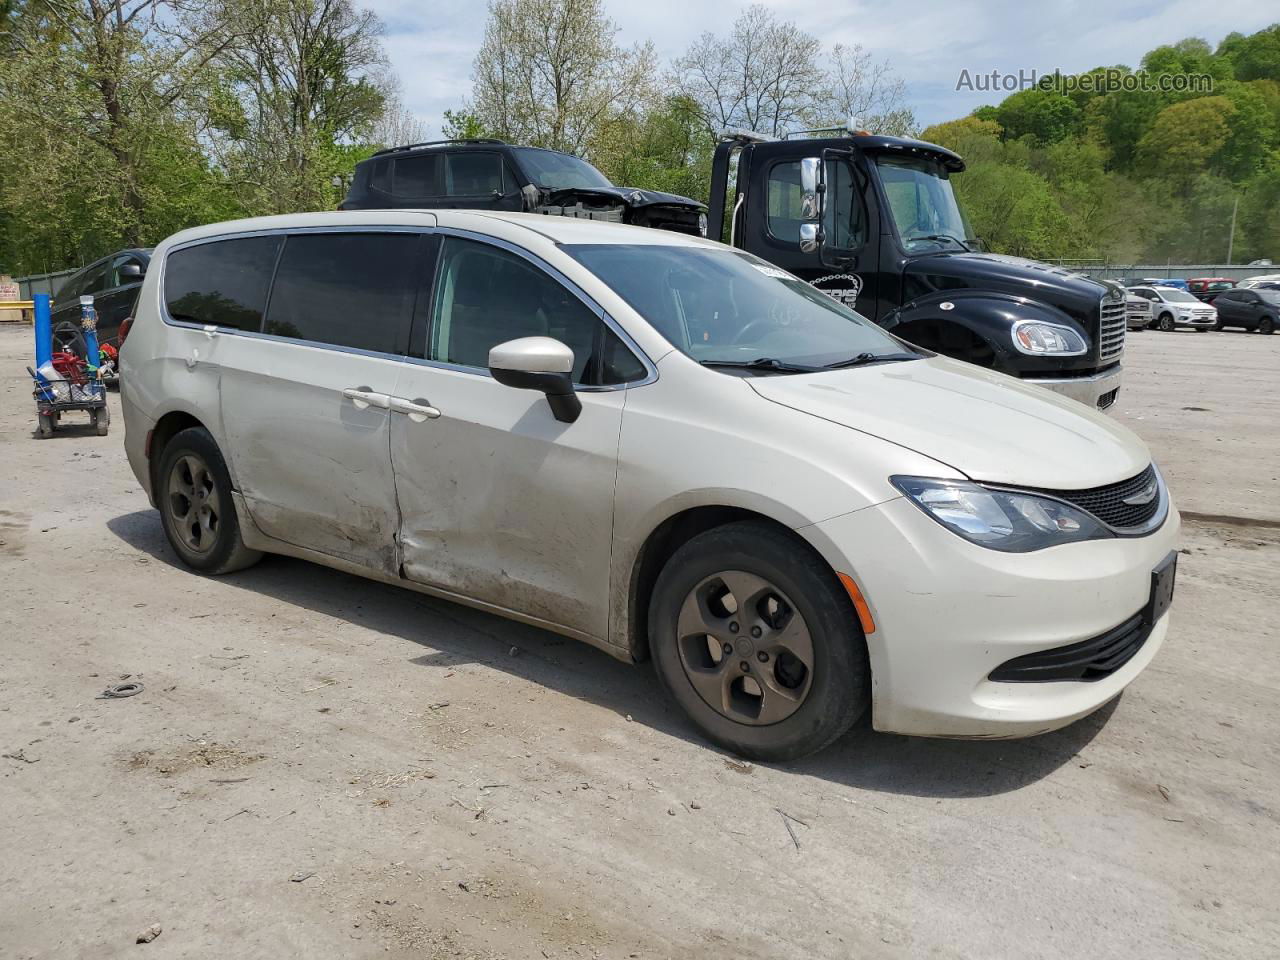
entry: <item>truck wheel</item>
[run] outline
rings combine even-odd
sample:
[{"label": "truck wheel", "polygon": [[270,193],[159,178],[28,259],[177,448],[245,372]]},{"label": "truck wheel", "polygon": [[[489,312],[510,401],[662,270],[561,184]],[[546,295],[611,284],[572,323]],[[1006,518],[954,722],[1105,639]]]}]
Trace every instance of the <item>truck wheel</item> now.
[{"label": "truck wheel", "polygon": [[1159,317],[1158,324],[1159,329],[1164,332],[1170,332],[1174,330],[1174,323],[1172,315],[1168,313],[1164,313]]},{"label": "truck wheel", "polygon": [[217,444],[205,428],[193,427],[178,432],[163,449],[157,474],[158,484],[157,499],[166,536],[170,545],[185,564],[201,572],[215,575],[227,573],[250,566],[261,558],[261,553],[247,548],[241,537],[232,497],[230,478]]},{"label": "truck wheel", "polygon": [[1273,318],[1265,317],[1261,319],[1257,329],[1259,333],[1269,335],[1273,333],[1275,328],[1275,322]]},{"label": "truck wheel", "polygon": [[670,695],[708,739],[746,758],[768,761],[789,761],[822,749],[848,730],[868,706],[870,673],[864,637],[854,607],[832,570],[810,547],[786,532],[760,522],[739,522],[716,528],[691,539],[670,558],[657,580],[649,607],[649,643],[659,678]]}]

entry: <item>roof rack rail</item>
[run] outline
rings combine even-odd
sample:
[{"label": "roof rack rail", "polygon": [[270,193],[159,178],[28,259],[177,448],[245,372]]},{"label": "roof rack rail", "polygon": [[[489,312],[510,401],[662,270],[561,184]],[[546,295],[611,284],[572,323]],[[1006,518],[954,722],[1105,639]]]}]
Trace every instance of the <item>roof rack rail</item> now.
[{"label": "roof rack rail", "polygon": [[376,152],[373,156],[378,156],[415,149],[422,147],[450,144],[492,144],[505,145],[505,141],[494,138],[458,138],[434,141],[422,142],[388,148]]}]

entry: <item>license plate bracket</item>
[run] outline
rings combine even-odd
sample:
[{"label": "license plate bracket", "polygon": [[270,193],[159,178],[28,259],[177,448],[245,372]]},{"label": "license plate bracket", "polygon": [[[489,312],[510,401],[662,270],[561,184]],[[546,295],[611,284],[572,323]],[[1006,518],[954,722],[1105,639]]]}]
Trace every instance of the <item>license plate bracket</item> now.
[{"label": "license plate bracket", "polygon": [[1172,551],[1151,573],[1151,589],[1147,612],[1147,623],[1153,625],[1168,611],[1174,597],[1178,554]]}]

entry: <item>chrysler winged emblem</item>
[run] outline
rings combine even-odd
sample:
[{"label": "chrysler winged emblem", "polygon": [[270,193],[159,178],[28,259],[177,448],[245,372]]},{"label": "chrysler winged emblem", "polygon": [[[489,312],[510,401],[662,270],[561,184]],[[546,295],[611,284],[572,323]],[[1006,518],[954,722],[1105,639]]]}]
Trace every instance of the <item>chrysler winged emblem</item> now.
[{"label": "chrysler winged emblem", "polygon": [[1153,476],[1141,490],[1122,500],[1123,503],[1130,506],[1142,506],[1151,502],[1155,497],[1159,488],[1156,480]]}]

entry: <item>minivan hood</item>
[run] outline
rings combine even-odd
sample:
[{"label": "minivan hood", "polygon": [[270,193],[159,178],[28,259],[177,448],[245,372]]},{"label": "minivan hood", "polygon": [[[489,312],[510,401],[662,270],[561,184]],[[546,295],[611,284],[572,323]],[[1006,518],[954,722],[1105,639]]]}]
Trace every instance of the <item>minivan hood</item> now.
[{"label": "minivan hood", "polygon": [[1079,403],[1003,375],[942,357],[811,374],[752,377],[746,382],[765,399],[889,441],[949,465],[974,480],[1035,488],[1074,490],[1110,484],[1137,475],[1152,461],[1139,437],[1110,418]]}]

